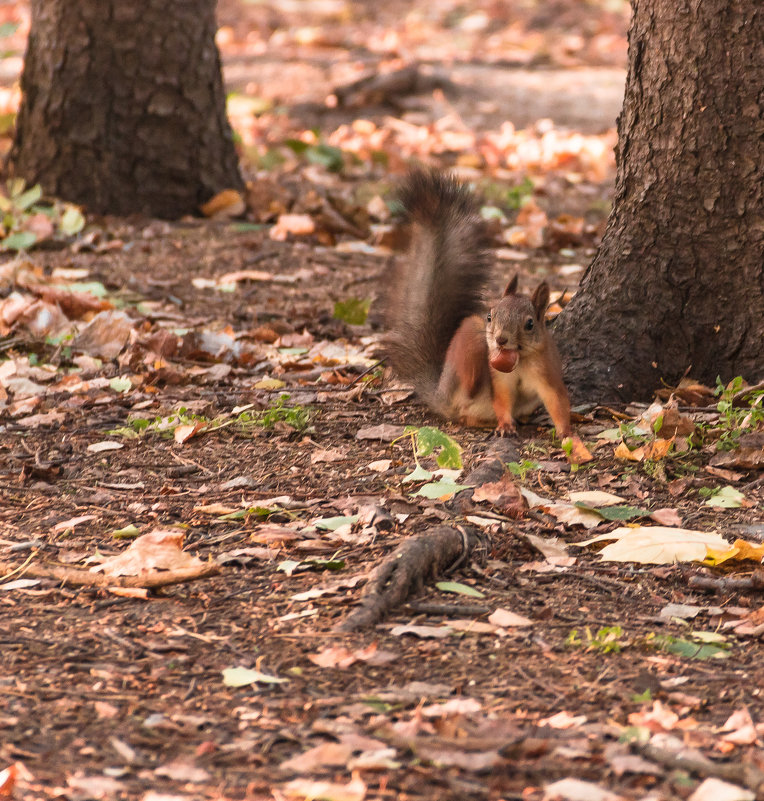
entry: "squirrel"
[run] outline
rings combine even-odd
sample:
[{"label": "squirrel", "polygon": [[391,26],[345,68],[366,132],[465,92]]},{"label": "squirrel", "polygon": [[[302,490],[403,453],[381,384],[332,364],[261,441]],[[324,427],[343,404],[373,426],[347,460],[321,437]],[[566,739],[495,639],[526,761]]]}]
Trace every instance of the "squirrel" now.
[{"label": "squirrel", "polygon": [[485,316],[483,294],[490,279],[491,263],[486,230],[474,195],[454,178],[435,172],[412,170],[399,192],[399,199],[411,225],[412,240],[407,259],[396,262],[390,284],[386,317],[388,331],[387,354],[396,374],[413,384],[418,395],[440,416],[474,426],[495,425],[498,436],[516,432],[515,416],[531,414],[542,401],[561,439],[571,435],[569,396],[562,377],[561,361],[551,334],[546,328],[545,315],[549,301],[549,286],[543,281],[530,298],[517,293],[517,275],[509,281],[502,296]]}]

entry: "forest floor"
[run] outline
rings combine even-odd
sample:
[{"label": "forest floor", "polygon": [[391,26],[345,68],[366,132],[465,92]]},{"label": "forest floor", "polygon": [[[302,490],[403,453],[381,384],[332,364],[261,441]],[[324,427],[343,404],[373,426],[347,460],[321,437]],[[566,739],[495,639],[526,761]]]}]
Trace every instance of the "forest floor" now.
[{"label": "forest floor", "polygon": [[[437,419],[380,368],[380,291],[402,235],[386,201],[410,160],[449,167],[478,186],[494,229],[498,284],[517,271],[524,291],[548,279],[557,311],[570,298],[603,233],[612,196],[614,127],[624,76],[626,10],[617,3],[472,4],[469,14],[457,3],[257,3],[222,0],[220,44],[232,88],[231,111],[250,185],[243,219],[163,221],[88,217],[82,232],[68,236],[64,214],[49,228],[18,202],[19,226],[37,232],[41,247],[0,262],[0,767],[0,798],[169,801],[205,799],[493,799],[762,799],[764,723],[761,580],[755,569],[764,541],[762,395],[734,386],[721,396],[688,381],[675,394],[663,387],[657,406],[578,407],[573,426],[594,458],[572,466],[544,415],[529,420],[511,440]],[[337,629],[358,606],[370,571],[403,544],[446,525],[481,545],[373,624],[347,634]],[[581,542],[626,527],[622,557]],[[406,68],[397,79],[342,89],[363,76]],[[146,575],[176,584],[145,589]],[[415,449],[436,442],[431,456]]]}]

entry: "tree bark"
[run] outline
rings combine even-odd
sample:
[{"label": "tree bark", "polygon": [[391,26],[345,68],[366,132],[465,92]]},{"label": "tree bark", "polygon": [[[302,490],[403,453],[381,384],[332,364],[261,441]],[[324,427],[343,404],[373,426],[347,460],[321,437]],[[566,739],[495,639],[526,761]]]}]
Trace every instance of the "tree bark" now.
[{"label": "tree bark", "polygon": [[629,36],[629,65],[623,110],[618,121],[617,177],[614,205],[601,246],[585,275],[579,292],[559,317],[556,332],[573,398],[606,402],[629,400],[650,394],[661,382],[674,383],[688,370],[694,378],[712,384],[718,374],[726,381],[739,373],[752,382],[764,375],[764,58],[764,9],[757,0],[633,0],[634,11]]},{"label": "tree bark", "polygon": [[122,214],[137,212],[169,218],[197,212],[199,205],[223,189],[243,187],[230,127],[226,117],[219,56],[215,43],[215,0],[146,0],[137,4],[120,0],[32,0],[32,23],[21,84],[23,95],[10,162],[11,171],[31,184],[41,182],[45,192],[81,204],[92,212]]}]

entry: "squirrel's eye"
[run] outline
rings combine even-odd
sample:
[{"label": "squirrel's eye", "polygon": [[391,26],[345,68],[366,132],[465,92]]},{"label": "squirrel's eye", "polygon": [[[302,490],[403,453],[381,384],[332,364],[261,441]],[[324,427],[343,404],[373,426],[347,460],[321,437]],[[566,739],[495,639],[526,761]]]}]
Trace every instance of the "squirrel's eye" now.
[{"label": "squirrel's eye", "polygon": [[524,327],[526,331],[530,331],[533,330],[534,324],[534,322],[532,318],[528,318],[526,322]]},{"label": "squirrel's eye", "polygon": [[492,315],[490,311],[486,314],[486,318],[487,322],[491,322],[492,318]]}]

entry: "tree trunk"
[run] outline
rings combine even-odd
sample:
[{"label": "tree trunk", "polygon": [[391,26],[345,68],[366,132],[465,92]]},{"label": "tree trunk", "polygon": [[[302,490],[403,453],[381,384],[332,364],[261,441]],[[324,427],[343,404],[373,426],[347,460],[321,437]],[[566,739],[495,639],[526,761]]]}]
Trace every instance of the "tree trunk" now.
[{"label": "tree trunk", "polygon": [[10,162],[12,173],[42,186],[47,193],[85,205],[92,212],[123,214],[137,212],[169,218],[197,212],[199,205],[223,189],[243,187],[226,113],[219,58],[215,42],[215,0],[145,0],[139,3],[122,0],[32,0],[32,22],[21,84],[23,96]]},{"label": "tree trunk", "polygon": [[556,335],[566,366],[566,376],[574,398],[599,401],[628,400],[650,394],[663,381],[674,384],[688,369],[693,378],[712,384],[718,374],[726,381],[739,373],[750,381],[764,377],[764,68],[764,7],[756,0],[633,0],[634,12],[629,37],[629,66],[623,110],[619,118],[618,166],[614,207],[599,251],[583,278],[581,289],[558,319]]}]

